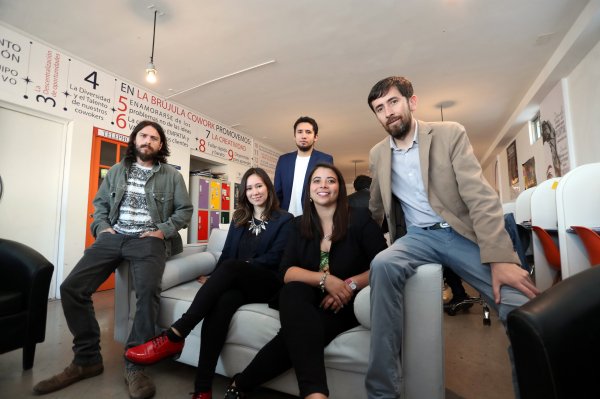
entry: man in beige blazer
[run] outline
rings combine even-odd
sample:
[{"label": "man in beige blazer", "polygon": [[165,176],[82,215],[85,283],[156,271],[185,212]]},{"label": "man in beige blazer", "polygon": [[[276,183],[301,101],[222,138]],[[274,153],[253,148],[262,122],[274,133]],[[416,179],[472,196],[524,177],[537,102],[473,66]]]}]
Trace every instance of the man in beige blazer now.
[{"label": "man in beige blazer", "polygon": [[369,105],[389,135],[370,150],[370,171],[372,176],[370,209],[376,221],[382,223],[384,215],[388,222],[392,245],[376,256],[371,265],[370,279],[371,291],[371,349],[366,384],[369,398],[399,398],[402,376],[400,367],[403,317],[403,290],[406,281],[420,265],[430,263],[444,264],[480,292],[486,301],[495,305],[503,323],[511,309],[521,305],[539,293],[526,271],[521,268],[510,238],[504,228],[503,211],[497,195],[484,178],[463,126],[453,122],[441,122],[429,123],[416,120],[412,115],[418,105],[411,82],[402,77],[392,77],[381,80],[374,86],[368,98]]}]

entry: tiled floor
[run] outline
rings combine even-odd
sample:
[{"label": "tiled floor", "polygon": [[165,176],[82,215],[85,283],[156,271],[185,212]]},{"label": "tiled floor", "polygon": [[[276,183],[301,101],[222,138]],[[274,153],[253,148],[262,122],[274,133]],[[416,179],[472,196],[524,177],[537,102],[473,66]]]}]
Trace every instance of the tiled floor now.
[{"label": "tiled floor", "polygon": [[[512,387],[509,362],[506,350],[508,341],[500,322],[494,318],[490,327],[482,325],[481,307],[476,305],[467,313],[461,313],[453,317],[445,316],[445,340],[446,399],[506,399],[514,397]],[[71,343],[72,337],[66,325],[59,300],[49,302],[46,341],[37,345],[34,369],[23,372],[21,360],[22,350],[17,350],[0,356],[0,398],[20,398],[33,396],[31,389],[34,383],[61,371],[72,360]],[[44,396],[44,398],[75,398],[79,399],[108,398],[127,398],[128,394],[123,379],[122,345],[113,341],[113,295],[112,290],[94,295],[96,311],[102,330],[102,351],[104,358],[105,372],[101,375],[75,384],[61,391]],[[189,398],[193,388],[194,368],[171,360],[167,360],[148,369],[155,380],[157,387],[156,398]],[[250,398],[279,399],[290,399],[291,396],[264,389],[253,394]],[[218,377],[214,385],[213,398],[221,398],[228,382],[225,377]]]}]

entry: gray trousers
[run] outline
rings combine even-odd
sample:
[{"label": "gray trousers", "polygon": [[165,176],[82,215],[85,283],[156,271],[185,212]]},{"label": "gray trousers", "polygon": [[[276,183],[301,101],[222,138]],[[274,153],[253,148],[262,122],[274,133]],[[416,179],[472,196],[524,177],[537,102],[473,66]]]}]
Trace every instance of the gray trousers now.
[{"label": "gray trousers", "polygon": [[369,399],[399,399],[402,385],[401,355],[403,316],[403,296],[406,280],[414,274],[417,267],[429,263],[438,263],[450,268],[461,278],[477,290],[488,304],[498,311],[501,321],[505,323],[507,315],[511,310],[527,302],[528,298],[518,290],[508,286],[501,286],[501,303],[496,305],[493,298],[490,267],[486,264],[481,264],[479,247],[471,241],[461,236],[451,228],[432,230],[426,230],[416,227],[409,227],[407,234],[397,240],[387,249],[379,253],[372,261],[370,272],[371,298],[371,343],[369,364],[366,379],[366,386]]},{"label": "gray trousers", "polygon": [[126,344],[126,348],[142,344],[154,336],[160,298],[160,284],[165,266],[166,256],[164,240],[153,237],[139,238],[120,234],[102,233],[97,238],[93,245],[86,249],[83,256],[60,287],[63,310],[70,330],[74,337],[73,341],[74,363],[80,365],[94,364],[102,361],[100,350],[100,330],[95,314],[91,296],[119,265],[124,260],[129,260],[137,299],[136,311],[132,328]]}]

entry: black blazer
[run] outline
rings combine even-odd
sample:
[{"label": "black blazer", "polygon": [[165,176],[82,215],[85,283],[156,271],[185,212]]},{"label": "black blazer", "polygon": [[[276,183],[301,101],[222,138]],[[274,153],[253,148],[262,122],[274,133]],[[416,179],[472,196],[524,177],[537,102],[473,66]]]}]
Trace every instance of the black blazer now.
[{"label": "black blazer", "polygon": [[[260,242],[257,248],[255,257],[250,260],[249,263],[258,266],[277,271],[280,263],[281,258],[289,236],[291,221],[294,217],[289,213],[280,209],[272,215],[268,222],[266,230],[262,231],[259,236]],[[238,227],[232,220],[225,242],[222,253],[217,263],[217,267],[224,261],[228,259],[236,259],[237,253],[240,240],[244,232],[249,227],[246,225]]]},{"label": "black blazer", "polygon": [[[375,255],[386,248],[386,243],[380,228],[370,215],[369,209],[359,208],[350,208],[349,226],[345,237],[341,241],[332,242],[329,257],[330,274],[344,280],[368,270],[371,262]],[[289,267],[298,266],[313,271],[319,271],[320,255],[320,240],[316,238],[309,240],[300,235],[300,216],[294,219],[290,235],[281,262],[280,274],[282,279]]]}]

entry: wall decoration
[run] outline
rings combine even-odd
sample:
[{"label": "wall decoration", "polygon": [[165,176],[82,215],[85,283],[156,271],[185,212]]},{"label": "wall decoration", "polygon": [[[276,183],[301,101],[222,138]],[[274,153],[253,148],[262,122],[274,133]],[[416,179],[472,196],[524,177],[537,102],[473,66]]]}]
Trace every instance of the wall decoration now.
[{"label": "wall decoration", "polygon": [[279,152],[260,145],[257,152],[253,137],[229,127],[213,119],[164,98],[140,86],[135,85],[84,61],[79,60],[34,39],[25,36],[0,25],[0,46],[3,62],[0,66],[0,99],[68,119],[81,119],[91,121],[97,126],[128,136],[137,123],[145,119],[156,121],[163,126],[169,145],[190,148],[191,155],[234,163],[249,167],[262,162],[263,148],[272,157],[278,156]]},{"label": "wall decoration", "polygon": [[542,102],[540,106],[541,133],[545,155],[544,164],[544,168],[547,179],[554,177],[559,177],[564,175],[570,170],[569,147],[568,141],[567,122],[566,111],[564,94],[561,81],[551,91]]},{"label": "wall decoration", "polygon": [[507,159],[508,165],[509,181],[511,189],[511,199],[515,199],[519,192],[519,180],[518,169],[517,156],[516,141],[513,141],[507,148]]},{"label": "wall decoration", "polygon": [[535,172],[535,159],[536,158],[532,157],[523,164],[522,163],[525,188],[526,189],[536,186],[537,182]]}]

